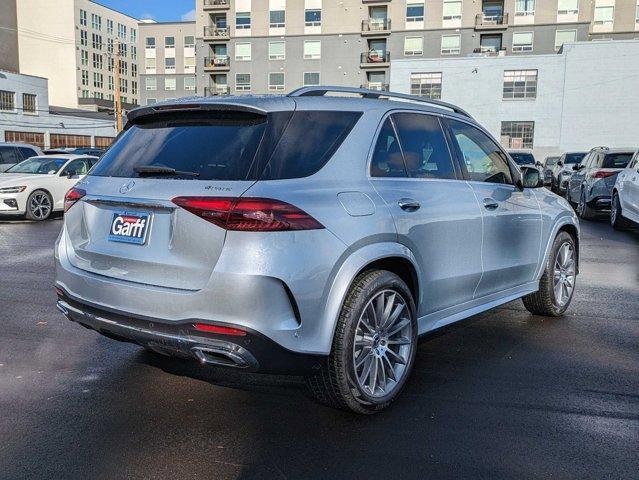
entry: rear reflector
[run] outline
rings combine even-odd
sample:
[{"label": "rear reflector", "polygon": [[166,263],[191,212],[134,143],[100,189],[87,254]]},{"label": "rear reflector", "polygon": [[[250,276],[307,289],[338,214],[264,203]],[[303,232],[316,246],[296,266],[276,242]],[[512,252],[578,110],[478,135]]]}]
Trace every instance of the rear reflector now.
[{"label": "rear reflector", "polygon": [[64,212],[66,212],[79,200],[86,195],[86,191],[78,188],[72,188],[66,193],[64,201]]},{"label": "rear reflector", "polygon": [[172,202],[190,212],[226,230],[261,232],[321,229],[325,227],[307,213],[296,207],[287,203],[273,199],[257,198],[207,197],[177,197],[172,199]]},{"label": "rear reflector", "polygon": [[593,173],[593,178],[605,178],[616,174],[619,172],[611,171],[598,171]]},{"label": "rear reflector", "polygon": [[199,331],[224,335],[237,336],[246,336],[246,331],[239,329],[230,327],[226,327],[207,324],[197,323],[194,324],[194,328]]}]

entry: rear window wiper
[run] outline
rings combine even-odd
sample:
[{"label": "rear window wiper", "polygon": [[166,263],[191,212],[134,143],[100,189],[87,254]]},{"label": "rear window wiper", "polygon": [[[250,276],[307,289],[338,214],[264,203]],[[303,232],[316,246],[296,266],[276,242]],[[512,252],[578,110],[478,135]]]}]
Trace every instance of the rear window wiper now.
[{"label": "rear window wiper", "polygon": [[177,170],[171,167],[157,166],[142,166],[138,167],[134,167],[134,171],[140,175],[138,176],[152,176],[156,175],[171,176],[185,176],[198,177],[200,174],[196,172],[183,171]]}]

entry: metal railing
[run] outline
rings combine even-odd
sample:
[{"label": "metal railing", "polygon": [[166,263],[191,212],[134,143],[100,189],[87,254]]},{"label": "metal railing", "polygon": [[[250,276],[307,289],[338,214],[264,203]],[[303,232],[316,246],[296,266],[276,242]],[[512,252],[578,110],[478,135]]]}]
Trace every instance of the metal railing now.
[{"label": "metal railing", "polygon": [[218,55],[218,56],[209,57],[205,57],[204,62],[204,68],[226,68],[230,67],[230,58],[227,56]]},{"label": "metal railing", "polygon": [[225,8],[230,6],[230,0],[204,0],[203,4],[205,8],[210,7],[214,8],[216,7]]},{"label": "metal railing", "polygon": [[361,53],[360,59],[360,63],[365,64],[371,64],[386,63],[390,62],[390,52],[386,51],[387,52],[382,52],[375,50],[369,50],[371,51]]},{"label": "metal railing", "polygon": [[209,87],[205,87],[204,90],[204,96],[208,96],[227,95],[230,93],[230,89],[228,85],[216,85],[218,86]]},{"label": "metal railing", "polygon": [[204,37],[229,38],[229,27],[204,26]]},{"label": "metal railing", "polygon": [[360,86],[360,88],[362,88],[370,90],[381,91],[385,91],[385,92],[389,91],[389,84],[386,83],[368,82]]},{"label": "metal railing", "polygon": [[487,28],[494,27],[503,27],[508,25],[508,12],[501,15],[486,15],[481,13],[476,15],[475,24],[478,27],[483,27]]},{"label": "metal railing", "polygon": [[362,27],[361,25],[362,32],[374,32],[391,31],[391,20],[388,18],[384,18],[376,19],[370,18],[372,19],[364,20],[362,22]]}]

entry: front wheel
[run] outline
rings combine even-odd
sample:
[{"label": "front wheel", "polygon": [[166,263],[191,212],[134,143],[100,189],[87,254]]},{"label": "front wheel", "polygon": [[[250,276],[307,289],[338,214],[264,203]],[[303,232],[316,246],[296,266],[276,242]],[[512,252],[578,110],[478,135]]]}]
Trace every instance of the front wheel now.
[{"label": "front wheel", "polygon": [[25,216],[28,220],[39,221],[46,220],[51,215],[53,208],[53,202],[51,196],[46,192],[42,190],[36,190],[30,194],[27,200]]},{"label": "front wheel", "polygon": [[398,397],[412,369],[416,352],[417,334],[416,309],[411,293],[403,280],[393,273],[383,270],[373,270],[360,274],[354,281],[347,294],[337,324],[332,347],[328,360],[317,373],[307,379],[307,384],[314,397],[319,401],[330,406],[363,414],[376,413],[386,408]]},{"label": "front wheel", "polygon": [[571,302],[574,292],[576,277],[577,255],[574,237],[566,232],[560,232],[555,239],[544,270],[539,286],[539,290],[522,298],[523,303],[527,310],[533,314],[554,317],[561,316],[567,309]]}]

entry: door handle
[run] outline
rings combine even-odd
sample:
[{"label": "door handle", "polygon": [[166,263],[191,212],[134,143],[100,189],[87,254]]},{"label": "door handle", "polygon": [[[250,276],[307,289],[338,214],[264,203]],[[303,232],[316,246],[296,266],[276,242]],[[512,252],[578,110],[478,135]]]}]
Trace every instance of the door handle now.
[{"label": "door handle", "polygon": [[407,198],[403,198],[398,201],[398,203],[399,207],[403,210],[408,212],[412,212],[418,210],[421,206],[419,202],[413,199]]},{"label": "door handle", "polygon": [[494,210],[498,208],[498,202],[491,198],[484,198],[483,203],[484,207],[488,210]]}]

